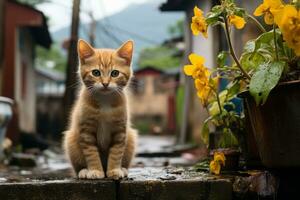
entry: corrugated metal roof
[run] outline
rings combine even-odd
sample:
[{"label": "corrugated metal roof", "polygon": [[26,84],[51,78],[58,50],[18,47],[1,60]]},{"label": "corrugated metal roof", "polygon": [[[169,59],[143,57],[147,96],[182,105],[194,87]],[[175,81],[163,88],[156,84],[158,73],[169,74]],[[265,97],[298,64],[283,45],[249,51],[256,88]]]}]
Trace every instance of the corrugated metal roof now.
[{"label": "corrugated metal roof", "polygon": [[189,7],[191,6],[189,5],[194,5],[196,1],[197,0],[166,0],[168,1],[162,4],[161,5],[159,9],[162,11],[184,11]]},{"label": "corrugated metal roof", "polygon": [[61,72],[55,71],[50,69],[38,67],[38,68],[35,69],[36,73],[46,78],[57,82],[61,82],[65,81],[65,74]]}]

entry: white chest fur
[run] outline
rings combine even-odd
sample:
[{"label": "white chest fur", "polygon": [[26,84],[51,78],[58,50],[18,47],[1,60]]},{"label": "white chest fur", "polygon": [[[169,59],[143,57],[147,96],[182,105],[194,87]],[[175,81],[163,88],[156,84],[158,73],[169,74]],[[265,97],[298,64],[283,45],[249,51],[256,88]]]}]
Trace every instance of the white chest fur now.
[{"label": "white chest fur", "polygon": [[106,151],[108,150],[112,140],[112,133],[114,128],[113,119],[113,115],[117,115],[119,117],[124,116],[124,107],[120,105],[121,106],[115,106],[117,107],[112,106],[112,102],[116,100],[116,98],[120,98],[120,96],[115,94],[114,95],[100,96],[97,99],[97,100],[99,104],[99,110],[101,118],[98,120],[97,139],[97,143],[99,148]]},{"label": "white chest fur", "polygon": [[109,146],[111,142],[111,123],[110,123],[106,121],[100,120],[98,125],[97,134],[97,143],[99,148],[103,150],[108,150]]}]

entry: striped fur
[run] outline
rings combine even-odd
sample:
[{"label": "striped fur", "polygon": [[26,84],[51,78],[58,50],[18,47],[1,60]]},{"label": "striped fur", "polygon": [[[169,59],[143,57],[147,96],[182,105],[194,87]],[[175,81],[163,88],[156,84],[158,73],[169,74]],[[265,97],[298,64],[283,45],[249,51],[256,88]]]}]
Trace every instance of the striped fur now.
[{"label": "striped fur", "polygon": [[[122,178],[127,175],[127,171],[134,156],[137,136],[136,130],[131,128],[128,104],[128,95],[126,92],[126,87],[132,75],[132,70],[130,66],[133,48],[133,43],[129,41],[125,43],[117,50],[103,49],[95,49],[81,39],[78,44],[78,51],[80,62],[79,73],[82,84],[77,100],[72,111],[68,130],[65,132],[64,145],[65,152],[71,163],[77,177],[85,179],[100,179],[106,176],[115,179]],[[119,70],[119,75],[115,78],[109,73],[113,70]],[[100,70],[102,76],[94,76],[92,70]],[[104,84],[108,84],[107,88]]]}]

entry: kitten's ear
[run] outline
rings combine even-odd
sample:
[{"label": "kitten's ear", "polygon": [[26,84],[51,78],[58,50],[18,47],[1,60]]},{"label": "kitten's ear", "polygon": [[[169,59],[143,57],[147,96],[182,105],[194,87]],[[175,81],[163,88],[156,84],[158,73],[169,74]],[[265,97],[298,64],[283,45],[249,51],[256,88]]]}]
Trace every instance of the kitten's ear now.
[{"label": "kitten's ear", "polygon": [[122,45],[117,51],[118,56],[125,59],[128,65],[130,65],[132,59],[133,51],[133,41],[131,40],[129,40],[122,44]]},{"label": "kitten's ear", "polygon": [[85,41],[81,39],[79,39],[77,48],[79,57],[81,59],[85,59],[92,56],[95,52],[92,46]]}]

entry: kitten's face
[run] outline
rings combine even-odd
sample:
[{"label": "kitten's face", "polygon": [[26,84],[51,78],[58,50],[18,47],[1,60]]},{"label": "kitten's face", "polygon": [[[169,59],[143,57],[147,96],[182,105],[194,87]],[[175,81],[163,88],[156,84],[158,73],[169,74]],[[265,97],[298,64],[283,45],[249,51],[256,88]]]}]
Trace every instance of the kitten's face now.
[{"label": "kitten's face", "polygon": [[133,49],[133,42],[129,41],[125,42],[120,48],[116,50],[106,49],[95,49],[86,42],[82,40],[79,40],[78,45],[78,53],[80,61],[80,76],[83,82],[87,89],[93,93],[108,94],[113,92],[117,92],[121,90],[126,86],[130,79],[132,72],[130,65],[131,64]]}]

